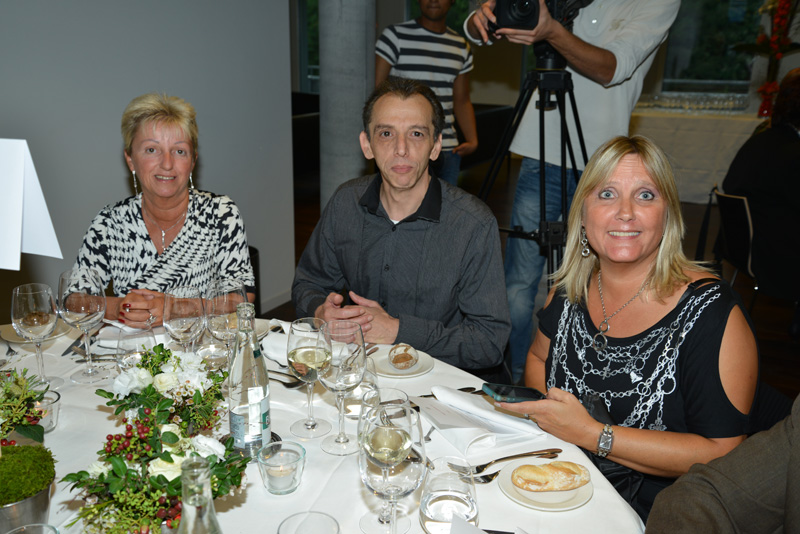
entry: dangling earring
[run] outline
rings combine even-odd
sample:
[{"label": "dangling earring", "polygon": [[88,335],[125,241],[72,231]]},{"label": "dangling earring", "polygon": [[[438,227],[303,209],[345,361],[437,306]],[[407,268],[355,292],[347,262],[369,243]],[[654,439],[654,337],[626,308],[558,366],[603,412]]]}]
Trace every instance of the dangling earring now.
[{"label": "dangling earring", "polygon": [[194,189],[194,186],[192,178],[192,173],[190,173],[189,179],[189,183],[190,189]]},{"label": "dangling earring", "polygon": [[133,181],[135,193],[135,195],[138,195],[138,186],[136,178],[136,171],[134,170],[132,170]]},{"label": "dangling earring", "polygon": [[581,232],[581,236],[580,243],[582,247],[581,253],[582,257],[587,258],[591,253],[590,249],[588,245],[588,240],[586,234],[585,228],[582,226]]}]

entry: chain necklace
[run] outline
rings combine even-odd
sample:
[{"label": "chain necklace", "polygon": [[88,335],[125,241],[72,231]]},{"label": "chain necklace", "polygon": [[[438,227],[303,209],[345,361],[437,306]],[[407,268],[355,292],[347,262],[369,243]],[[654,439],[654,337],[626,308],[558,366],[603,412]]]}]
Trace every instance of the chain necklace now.
[{"label": "chain necklace", "polygon": [[161,243],[162,247],[161,252],[163,253],[166,248],[166,233],[176,227],[185,217],[188,212],[188,204],[187,207],[187,211],[182,214],[175,223],[166,229],[161,228],[161,227],[152,217],[148,215],[147,211],[144,206],[144,202],[142,202],[142,211],[145,217],[151,222],[156,225],[161,234]]},{"label": "chain necklace", "polygon": [[604,301],[601,278],[602,271],[598,270],[598,287],[601,303],[602,311],[604,319],[598,327],[599,332],[593,337],[592,346],[598,353],[604,351],[608,343],[606,334],[610,329],[609,321],[617,314],[641,295],[648,283],[647,278],[645,280],[637,293],[610,316],[607,315]]}]

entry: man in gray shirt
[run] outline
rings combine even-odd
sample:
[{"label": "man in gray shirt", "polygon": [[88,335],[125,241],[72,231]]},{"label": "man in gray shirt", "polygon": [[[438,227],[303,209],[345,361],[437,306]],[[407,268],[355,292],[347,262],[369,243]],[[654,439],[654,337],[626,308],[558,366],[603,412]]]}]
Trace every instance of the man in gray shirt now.
[{"label": "man in gray shirt", "polygon": [[361,149],[367,158],[375,160],[380,173],[351,180],[341,185],[326,206],[297,267],[291,294],[299,317],[314,316],[327,320],[342,319],[360,322],[367,342],[406,343],[443,361],[489,376],[502,362],[510,326],[497,223],[489,208],[475,197],[429,174],[429,162],[441,152],[441,133],[444,122],[442,108],[432,91],[420,82],[391,77],[379,86],[366,103],[363,112],[364,130],[360,135]]}]

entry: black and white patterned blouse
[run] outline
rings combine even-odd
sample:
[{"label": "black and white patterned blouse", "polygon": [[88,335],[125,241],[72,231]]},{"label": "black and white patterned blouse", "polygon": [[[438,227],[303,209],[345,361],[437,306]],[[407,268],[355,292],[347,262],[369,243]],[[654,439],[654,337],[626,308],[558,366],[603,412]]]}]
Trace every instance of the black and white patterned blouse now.
[{"label": "black and white patterned blouse", "polygon": [[75,266],[95,268],[106,285],[112,281],[115,295],[122,297],[135,288],[164,292],[177,286],[188,285],[196,287],[205,295],[211,281],[219,276],[240,279],[249,291],[254,291],[255,282],[250,260],[244,224],[237,207],[229,197],[191,189],[190,200],[185,222],[179,233],[160,256],[147,231],[141,209],[141,194],[105,207],[95,217],[85,235]]}]

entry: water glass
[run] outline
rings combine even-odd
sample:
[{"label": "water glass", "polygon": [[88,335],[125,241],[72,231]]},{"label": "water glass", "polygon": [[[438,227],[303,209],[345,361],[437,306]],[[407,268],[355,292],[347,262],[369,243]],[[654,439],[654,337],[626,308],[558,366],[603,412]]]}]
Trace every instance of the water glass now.
[{"label": "water glass", "polygon": [[450,456],[444,456],[433,461],[433,469],[428,471],[424,485],[419,509],[421,526],[427,534],[445,534],[450,532],[452,522],[454,517],[459,516],[474,526],[478,526],[478,508],[474,481],[471,474],[463,474],[452,469],[451,465],[461,466],[469,473],[470,464],[462,458]]},{"label": "water glass", "polygon": [[304,447],[297,442],[280,441],[271,443],[259,450],[257,457],[260,472],[264,486],[270,493],[277,495],[283,495],[294,492],[300,484],[305,462],[306,451]]},{"label": "water glass", "polygon": [[42,400],[35,402],[35,406],[40,412],[40,420],[39,424],[44,428],[44,432],[47,433],[53,430],[57,425],[60,407],[60,400],[61,396],[58,392],[50,390],[44,393]]},{"label": "water glass", "polygon": [[371,357],[366,357],[364,376],[361,383],[352,391],[347,393],[344,398],[345,417],[352,420],[358,420],[360,416],[363,397],[369,392],[379,389],[378,378],[375,366],[375,363]]},{"label": "water glass", "polygon": [[339,534],[340,531],[338,523],[332,516],[321,512],[311,511],[294,514],[287,518],[279,525],[277,534]]},{"label": "water glass", "polygon": [[150,326],[140,329],[125,326],[120,329],[118,337],[116,360],[119,371],[122,372],[134,367],[141,361],[144,354],[156,345],[155,336]]}]

